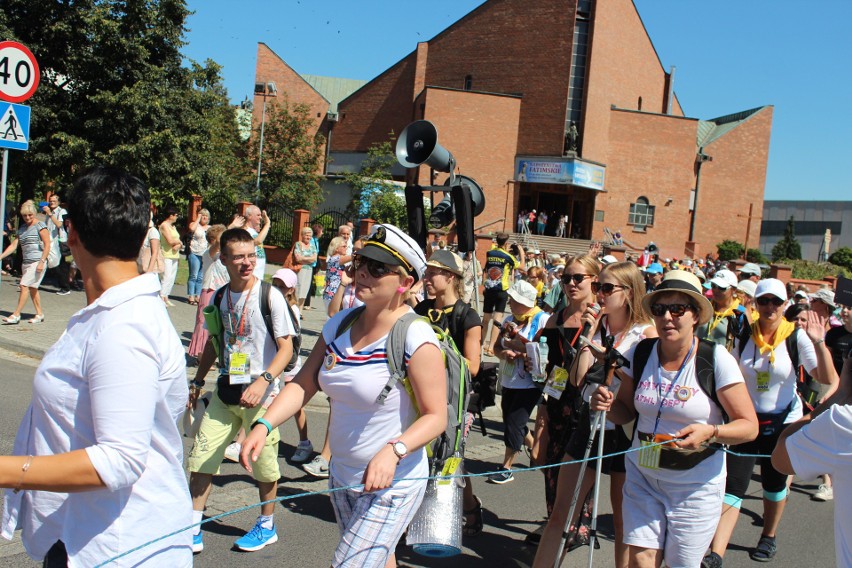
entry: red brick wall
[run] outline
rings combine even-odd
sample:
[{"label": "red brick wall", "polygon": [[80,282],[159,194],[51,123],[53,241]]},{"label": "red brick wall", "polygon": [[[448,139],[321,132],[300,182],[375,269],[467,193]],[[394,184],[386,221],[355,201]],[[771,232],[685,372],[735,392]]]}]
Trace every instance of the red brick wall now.
[{"label": "red brick wall", "polygon": [[415,75],[417,66],[417,52],[413,52],[405,58],[387,70],[339,104],[339,123],[335,126],[332,146],[334,151],[347,151],[366,152],[373,143],[385,141],[392,130],[397,136],[404,127],[413,120],[413,100],[417,93],[413,93]]},{"label": "red brick wall", "polygon": [[[584,119],[582,127],[582,157],[607,164],[614,158],[613,153],[614,145],[609,145],[608,136],[615,130],[608,121],[615,115],[609,111],[612,105],[625,109],[638,110],[638,98],[642,97],[642,108],[644,112],[665,113],[667,74],[663,68],[645,28],[631,0],[608,0],[595,2]],[[682,116],[680,105],[675,101],[672,114]]]},{"label": "red brick wall", "polygon": [[[480,226],[506,216],[508,221],[488,226],[483,232],[510,230],[514,224],[511,218],[513,208],[507,213],[507,189],[514,189],[507,182],[513,176],[514,158],[517,152],[516,144],[521,102],[518,98],[450,90],[427,88],[425,95],[425,119],[434,123],[438,131],[438,142],[452,153],[458,165],[458,172],[474,179],[483,188],[486,199],[486,207],[482,214],[475,218],[474,227]],[[421,167],[419,173],[419,183],[429,185],[429,168]],[[448,174],[438,174],[436,184],[443,184]],[[514,204],[508,203],[508,207],[512,208]]]},{"label": "red brick wall", "polygon": [[426,74],[426,84],[461,89],[467,75],[472,75],[472,90],[477,91],[523,94],[518,137],[518,153],[529,155],[561,155],[563,149],[568,79],[575,7],[575,1],[555,2],[551,0],[490,0],[460,20],[429,42],[429,61]]},{"label": "red brick wall", "polygon": [[[702,246],[702,250],[716,253],[716,244],[726,239],[732,239],[744,244],[746,233],[747,218],[737,215],[748,215],[749,203],[753,204],[753,215],[758,218],[762,213],[771,128],[774,108],[770,106],[761,110],[730,131],[704,148],[704,153],[714,158],[702,165],[696,223],[696,239]],[[748,248],[758,248],[760,236],[760,219],[752,219]]]},{"label": "red brick wall", "polygon": [[[267,97],[267,113],[269,113],[270,107],[286,99],[289,105],[306,104],[310,109],[310,116],[315,122],[316,132],[325,133],[324,124],[329,107],[329,103],[295,71],[267,46],[262,43],[258,43],[256,74],[255,82],[275,82],[279,97]],[[252,117],[254,131],[259,128],[262,114],[263,96],[254,96],[254,105]]]},{"label": "red brick wall", "polygon": [[[657,244],[663,257],[681,257],[689,229],[689,196],[694,184],[695,141],[697,126],[696,120],[659,115],[613,110],[609,122],[610,159],[607,165],[606,180],[607,193],[598,195],[596,208],[605,210],[604,223],[595,223],[593,238],[602,240],[604,227],[621,231],[623,237],[632,244],[640,248],[652,241]],[[630,205],[641,195],[656,207],[654,227],[648,227],[646,233],[634,233],[627,223]],[[670,205],[664,205],[670,196],[673,200]]]}]

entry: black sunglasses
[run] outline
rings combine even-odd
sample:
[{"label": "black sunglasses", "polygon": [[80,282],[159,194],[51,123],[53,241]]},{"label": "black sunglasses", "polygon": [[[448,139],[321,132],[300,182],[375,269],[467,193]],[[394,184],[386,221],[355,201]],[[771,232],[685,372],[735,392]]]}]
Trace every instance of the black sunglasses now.
[{"label": "black sunglasses", "polygon": [[609,283],[592,282],[591,285],[592,292],[596,294],[600,293],[605,296],[609,296],[613,294],[616,290],[627,289],[629,287],[617,284]]},{"label": "black sunglasses", "polygon": [[561,279],[562,283],[566,285],[570,284],[572,281],[577,287],[587,278],[592,278],[592,275],[584,274],[562,274]]},{"label": "black sunglasses", "polygon": [[711,283],[711,285],[712,289],[716,290],[720,290],[724,291],[729,289],[731,287],[723,287],[719,286],[716,284]]},{"label": "black sunglasses", "polygon": [[760,306],[767,306],[771,304],[776,308],[781,306],[786,302],[780,298],[773,296],[762,296],[755,299],[756,304]]},{"label": "black sunglasses", "polygon": [[381,262],[358,255],[353,258],[353,265],[355,270],[359,270],[362,266],[366,266],[368,272],[373,278],[378,279],[388,275],[397,273],[394,268]]},{"label": "black sunglasses", "polygon": [[650,308],[651,314],[656,317],[663,317],[667,311],[674,317],[681,317],[689,310],[694,311],[697,309],[692,304],[684,303],[663,304],[658,303],[656,304],[652,304]]}]

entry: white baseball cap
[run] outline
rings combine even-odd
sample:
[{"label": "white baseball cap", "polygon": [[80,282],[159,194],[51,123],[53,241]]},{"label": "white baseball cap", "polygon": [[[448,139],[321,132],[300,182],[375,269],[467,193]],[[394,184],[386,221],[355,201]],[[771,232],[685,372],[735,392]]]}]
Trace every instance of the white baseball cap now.
[{"label": "white baseball cap", "polygon": [[509,297],[524,306],[532,308],[536,304],[537,292],[535,288],[529,283],[523,280],[517,280],[507,292]]},{"label": "white baseball cap", "polygon": [[768,278],[759,281],[757,284],[754,297],[757,298],[767,295],[773,295],[782,300],[786,301],[788,298],[786,288],[780,280],[772,278]]},{"label": "white baseball cap", "polygon": [[711,284],[724,289],[736,287],[738,283],[736,275],[731,270],[723,269],[716,272],[710,282]]}]

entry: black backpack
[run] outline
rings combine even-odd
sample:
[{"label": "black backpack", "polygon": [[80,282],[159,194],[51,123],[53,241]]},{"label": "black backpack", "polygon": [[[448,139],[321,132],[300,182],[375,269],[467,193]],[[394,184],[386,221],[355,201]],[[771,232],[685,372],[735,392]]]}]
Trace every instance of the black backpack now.
[{"label": "black backpack", "polygon": [[[268,332],[274,338],[274,333],[269,297],[271,288],[271,284],[261,280],[261,288],[259,302],[262,317]],[[295,334],[292,339],[293,345],[293,352],[290,361],[284,370],[285,373],[295,368],[300,353],[301,343],[301,330],[299,322],[285,298],[285,303],[292,323],[294,328]],[[219,362],[221,368],[225,369],[224,356],[225,349],[224,344],[224,332],[218,336],[220,345],[219,354]],[[214,306],[219,307],[224,296],[225,291],[227,284],[216,291],[213,301]]]},{"label": "black backpack", "polygon": [[[728,417],[718,398],[716,387],[714,364],[715,364],[715,343],[704,339],[698,339],[695,364],[697,381],[702,391],[721,411],[724,423],[728,423]],[[632,363],[632,367],[634,382],[634,389],[641,379],[644,369],[651,354],[657,343],[658,338],[646,338],[639,342],[636,346]]]}]

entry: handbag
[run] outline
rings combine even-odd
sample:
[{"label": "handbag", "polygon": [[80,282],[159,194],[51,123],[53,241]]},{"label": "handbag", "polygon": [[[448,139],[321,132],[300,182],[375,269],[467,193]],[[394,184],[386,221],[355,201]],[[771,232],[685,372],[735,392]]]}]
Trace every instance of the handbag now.
[{"label": "handbag", "polygon": [[293,271],[297,273],[304,266],[295,261],[295,243],[291,248],[282,266]]},{"label": "handbag", "polygon": [[52,239],[51,241],[49,253],[47,259],[47,268],[55,268],[59,265],[60,261],[60,254],[59,243],[57,239]]},{"label": "handbag", "polygon": [[[137,261],[137,268],[139,273],[142,274],[149,272],[149,268],[152,254],[150,246],[142,245]],[[158,274],[164,273],[165,265],[165,260],[161,247],[158,251],[157,256],[152,272]]]}]

